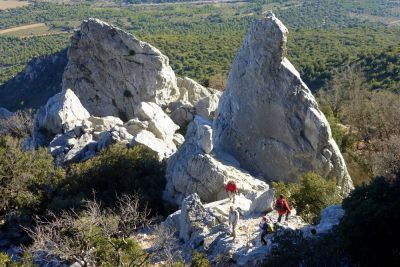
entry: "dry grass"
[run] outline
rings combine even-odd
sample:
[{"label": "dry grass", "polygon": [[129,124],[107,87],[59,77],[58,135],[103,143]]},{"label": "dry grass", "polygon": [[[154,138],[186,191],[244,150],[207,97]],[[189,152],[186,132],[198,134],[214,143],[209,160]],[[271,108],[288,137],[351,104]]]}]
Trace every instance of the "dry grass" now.
[{"label": "dry grass", "polygon": [[20,7],[26,6],[30,4],[28,1],[9,0],[0,0],[0,10],[10,9]]},{"label": "dry grass", "polygon": [[25,25],[17,27],[10,28],[2,30],[0,30],[0,35],[7,35],[17,37],[25,37],[42,35],[46,35],[59,33],[59,31],[53,30],[52,30],[47,26],[43,23],[37,23],[35,24]]},{"label": "dry grass", "polygon": [[38,23],[34,24],[26,25],[10,28],[2,30],[0,30],[0,34],[12,33],[14,32],[26,30],[31,30],[37,28],[44,27],[48,27],[43,23]]}]

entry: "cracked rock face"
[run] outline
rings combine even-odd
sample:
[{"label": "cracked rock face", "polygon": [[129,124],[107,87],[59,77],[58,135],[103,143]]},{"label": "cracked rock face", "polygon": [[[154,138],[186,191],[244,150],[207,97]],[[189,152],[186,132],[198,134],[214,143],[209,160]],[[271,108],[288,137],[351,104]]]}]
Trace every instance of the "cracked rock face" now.
[{"label": "cracked rock face", "polygon": [[254,23],[235,59],[229,75],[227,87],[219,102],[218,112],[213,129],[214,146],[234,156],[239,162],[241,167],[254,175],[260,175],[269,180],[295,181],[298,176],[310,171],[314,171],[325,177],[336,177],[338,185],[343,193],[348,193],[353,187],[352,181],[349,175],[343,158],[336,144],[331,135],[330,127],[311,92],[301,79],[299,74],[286,57],[286,46],[288,30],[272,13],[267,17]]},{"label": "cracked rock face", "polygon": [[175,74],[169,64],[168,58],[151,45],[137,39],[132,35],[97,19],[89,19],[82,22],[80,31],[76,31],[71,41],[71,46],[68,52],[68,64],[63,75],[63,88],[71,88],[91,115],[98,116],[115,116],[127,121],[134,117],[134,107],[142,101],[153,102],[164,107],[179,98],[179,90],[177,86]]}]

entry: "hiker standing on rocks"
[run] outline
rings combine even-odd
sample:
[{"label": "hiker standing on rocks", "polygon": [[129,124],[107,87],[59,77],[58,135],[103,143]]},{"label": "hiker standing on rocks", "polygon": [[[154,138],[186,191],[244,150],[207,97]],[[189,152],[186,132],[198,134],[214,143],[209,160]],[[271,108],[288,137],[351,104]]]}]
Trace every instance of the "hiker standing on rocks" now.
[{"label": "hiker standing on rocks", "polygon": [[291,211],[287,201],[286,201],[285,197],[281,194],[280,193],[279,199],[276,201],[275,206],[275,210],[277,210],[279,216],[278,217],[278,222],[281,222],[282,216],[285,215],[286,215],[285,221],[288,221],[288,217]]},{"label": "hiker standing on rocks", "polygon": [[261,232],[261,242],[263,245],[267,245],[267,241],[266,238],[267,234],[271,234],[273,231],[273,225],[271,221],[265,216],[264,217],[263,215],[262,220],[259,225]]},{"label": "hiker standing on rocks", "polygon": [[236,237],[236,228],[239,221],[239,212],[232,206],[230,206],[229,219],[229,226],[233,227],[232,228],[232,234],[234,240]]},{"label": "hiker standing on rocks", "polygon": [[230,201],[234,203],[235,201],[235,196],[238,190],[237,191],[237,187],[236,184],[232,181],[228,181],[228,182],[225,189],[226,189],[226,191],[230,200]]}]

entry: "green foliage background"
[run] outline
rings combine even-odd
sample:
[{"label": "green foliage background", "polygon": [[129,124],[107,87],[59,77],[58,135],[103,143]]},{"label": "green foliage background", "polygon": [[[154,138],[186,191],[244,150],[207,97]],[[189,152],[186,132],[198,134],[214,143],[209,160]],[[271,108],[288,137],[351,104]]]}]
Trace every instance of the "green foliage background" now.
[{"label": "green foliage background", "polygon": [[22,38],[0,35],[0,83],[8,80],[22,69],[33,56],[48,55],[61,50],[68,45],[72,29],[78,26],[81,20],[90,17],[96,17],[129,31],[138,37],[156,46],[170,58],[171,64],[178,75],[191,77],[206,85],[215,74],[227,75],[233,58],[240,46],[249,26],[254,20],[263,16],[269,10],[273,10],[290,30],[289,43],[289,58],[300,71],[305,81],[314,90],[319,89],[330,76],[334,68],[349,64],[359,64],[369,73],[376,73],[370,77],[370,86],[374,89],[378,88],[397,90],[399,82],[398,77],[399,70],[398,57],[400,37],[400,30],[396,27],[388,27],[382,23],[373,23],[359,17],[358,19],[349,14],[379,14],[383,16],[400,16],[389,2],[367,0],[362,3],[346,0],[339,3],[327,0],[305,1],[301,4],[291,1],[253,1],[245,3],[218,5],[206,4],[199,5],[183,4],[152,6],[129,5],[122,7],[99,7],[89,3],[66,5],[38,2],[29,7],[18,8],[0,13],[0,29],[31,23],[42,22],[60,34]]}]

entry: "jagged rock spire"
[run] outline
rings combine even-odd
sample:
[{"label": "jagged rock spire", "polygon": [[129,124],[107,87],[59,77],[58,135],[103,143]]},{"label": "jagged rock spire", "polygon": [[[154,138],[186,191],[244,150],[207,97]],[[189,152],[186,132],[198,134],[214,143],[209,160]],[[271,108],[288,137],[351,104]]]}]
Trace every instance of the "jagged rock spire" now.
[{"label": "jagged rock spire", "polygon": [[343,193],[349,192],[353,186],[343,158],[336,144],[331,135],[330,127],[324,115],[319,109],[318,104],[308,88],[301,79],[299,74],[286,57],[286,46],[288,30],[273,14],[269,14],[264,18],[255,22],[251,27],[240,50],[233,63],[229,76],[226,90],[220,100],[217,117],[213,129],[214,148],[230,153],[237,159],[242,167],[254,175],[259,175],[269,180],[295,181],[298,176],[310,171],[314,171],[325,177],[335,177]]}]

